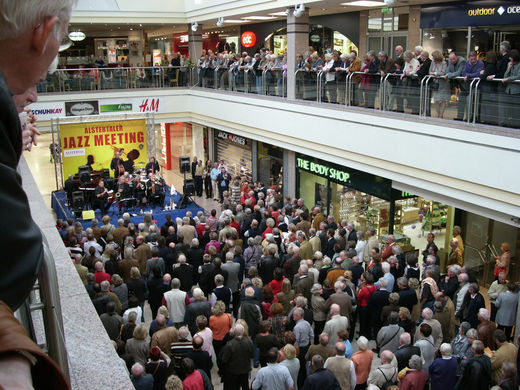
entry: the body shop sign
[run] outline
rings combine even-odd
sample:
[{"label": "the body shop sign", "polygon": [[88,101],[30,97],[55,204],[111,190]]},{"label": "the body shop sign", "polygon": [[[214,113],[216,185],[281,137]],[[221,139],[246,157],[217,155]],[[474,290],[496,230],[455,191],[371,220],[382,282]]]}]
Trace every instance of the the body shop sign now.
[{"label": "the body shop sign", "polygon": [[250,48],[255,46],[257,38],[255,33],[251,31],[245,31],[241,36],[241,43],[243,47]]},{"label": "the body shop sign", "polygon": [[338,182],[346,184],[349,184],[350,180],[350,173],[344,170],[337,169],[333,167],[322,164],[302,158],[297,158],[297,166],[301,169]]},{"label": "the body shop sign", "polygon": [[233,134],[222,131],[218,131],[217,134],[217,138],[220,139],[225,140],[229,142],[245,146],[247,145],[247,139]]}]

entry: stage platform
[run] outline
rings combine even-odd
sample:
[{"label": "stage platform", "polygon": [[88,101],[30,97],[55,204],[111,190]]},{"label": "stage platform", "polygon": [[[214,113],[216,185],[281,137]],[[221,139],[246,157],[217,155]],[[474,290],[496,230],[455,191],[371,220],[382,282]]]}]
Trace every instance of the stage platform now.
[{"label": "stage platform", "polygon": [[[127,211],[130,213],[132,222],[137,225],[138,223],[143,222],[144,212],[151,212],[155,222],[159,227],[163,225],[166,220],[166,215],[169,213],[174,221],[177,217],[184,217],[187,211],[191,211],[195,217],[199,211],[205,211],[195,203],[189,203],[186,208],[180,209],[165,210],[164,205],[162,208],[157,206],[155,207],[147,206],[143,208],[143,212],[141,215],[141,208],[131,208]],[[72,218],[76,221],[80,221],[85,229],[91,226],[90,220],[83,220],[81,218],[76,218],[74,214],[67,204],[67,197],[65,191],[53,191],[51,198],[51,208],[55,211],[57,219],[63,219]],[[110,207],[106,215],[110,216],[112,224],[117,225],[117,220],[122,217],[119,214],[119,208],[115,202]],[[166,190],[165,205],[170,205],[171,199],[176,205],[180,201],[182,194],[178,193],[170,195],[170,187],[166,186]],[[96,210],[95,215],[100,227],[102,214],[100,210]]]}]

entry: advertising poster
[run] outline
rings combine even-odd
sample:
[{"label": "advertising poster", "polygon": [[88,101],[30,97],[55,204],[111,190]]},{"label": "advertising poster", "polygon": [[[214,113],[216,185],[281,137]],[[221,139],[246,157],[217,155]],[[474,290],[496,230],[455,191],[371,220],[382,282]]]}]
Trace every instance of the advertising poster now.
[{"label": "advertising poster", "polygon": [[[104,168],[110,168],[110,164],[115,152],[123,149],[122,157],[126,165],[133,162],[135,166],[144,167],[147,161],[147,133],[145,118],[135,120],[129,120],[98,122],[60,124],[60,141],[62,153],[63,168],[65,179],[70,174],[75,175],[78,171],[78,167],[84,165],[90,165],[95,172]],[[113,177],[113,171],[109,172]]]},{"label": "advertising poster", "polygon": [[65,102],[65,108],[66,116],[78,116],[95,115],[99,115],[99,104],[98,100],[93,100],[89,101],[79,101]]}]

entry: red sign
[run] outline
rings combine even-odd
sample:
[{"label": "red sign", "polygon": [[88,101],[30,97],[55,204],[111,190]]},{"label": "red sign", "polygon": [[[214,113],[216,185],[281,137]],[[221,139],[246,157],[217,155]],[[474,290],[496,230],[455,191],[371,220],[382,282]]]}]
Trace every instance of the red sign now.
[{"label": "red sign", "polygon": [[162,123],[161,126],[161,149],[162,165],[165,170],[171,170],[171,155],[170,132],[170,124],[166,124]]},{"label": "red sign", "polygon": [[158,98],[152,98],[149,105],[149,99],[143,99],[141,105],[139,105],[139,111],[142,112],[159,112],[159,107],[160,99]]},{"label": "red sign", "polygon": [[256,45],[256,37],[255,33],[250,31],[245,31],[241,36],[241,43],[243,47],[250,48]]}]

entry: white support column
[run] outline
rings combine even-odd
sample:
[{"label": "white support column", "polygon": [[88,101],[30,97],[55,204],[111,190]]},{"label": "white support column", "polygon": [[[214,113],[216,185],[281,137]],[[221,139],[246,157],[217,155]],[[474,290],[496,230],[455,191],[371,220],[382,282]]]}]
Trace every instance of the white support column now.
[{"label": "white support column", "polygon": [[296,152],[284,149],[283,156],[283,196],[289,196],[294,199],[296,192]]},{"label": "white support column", "polygon": [[307,10],[302,13],[301,17],[296,18],[292,11],[287,17],[287,97],[290,99],[296,99],[296,80],[295,76],[296,64],[296,58],[297,54],[303,54],[308,49],[309,43],[309,14]]}]

